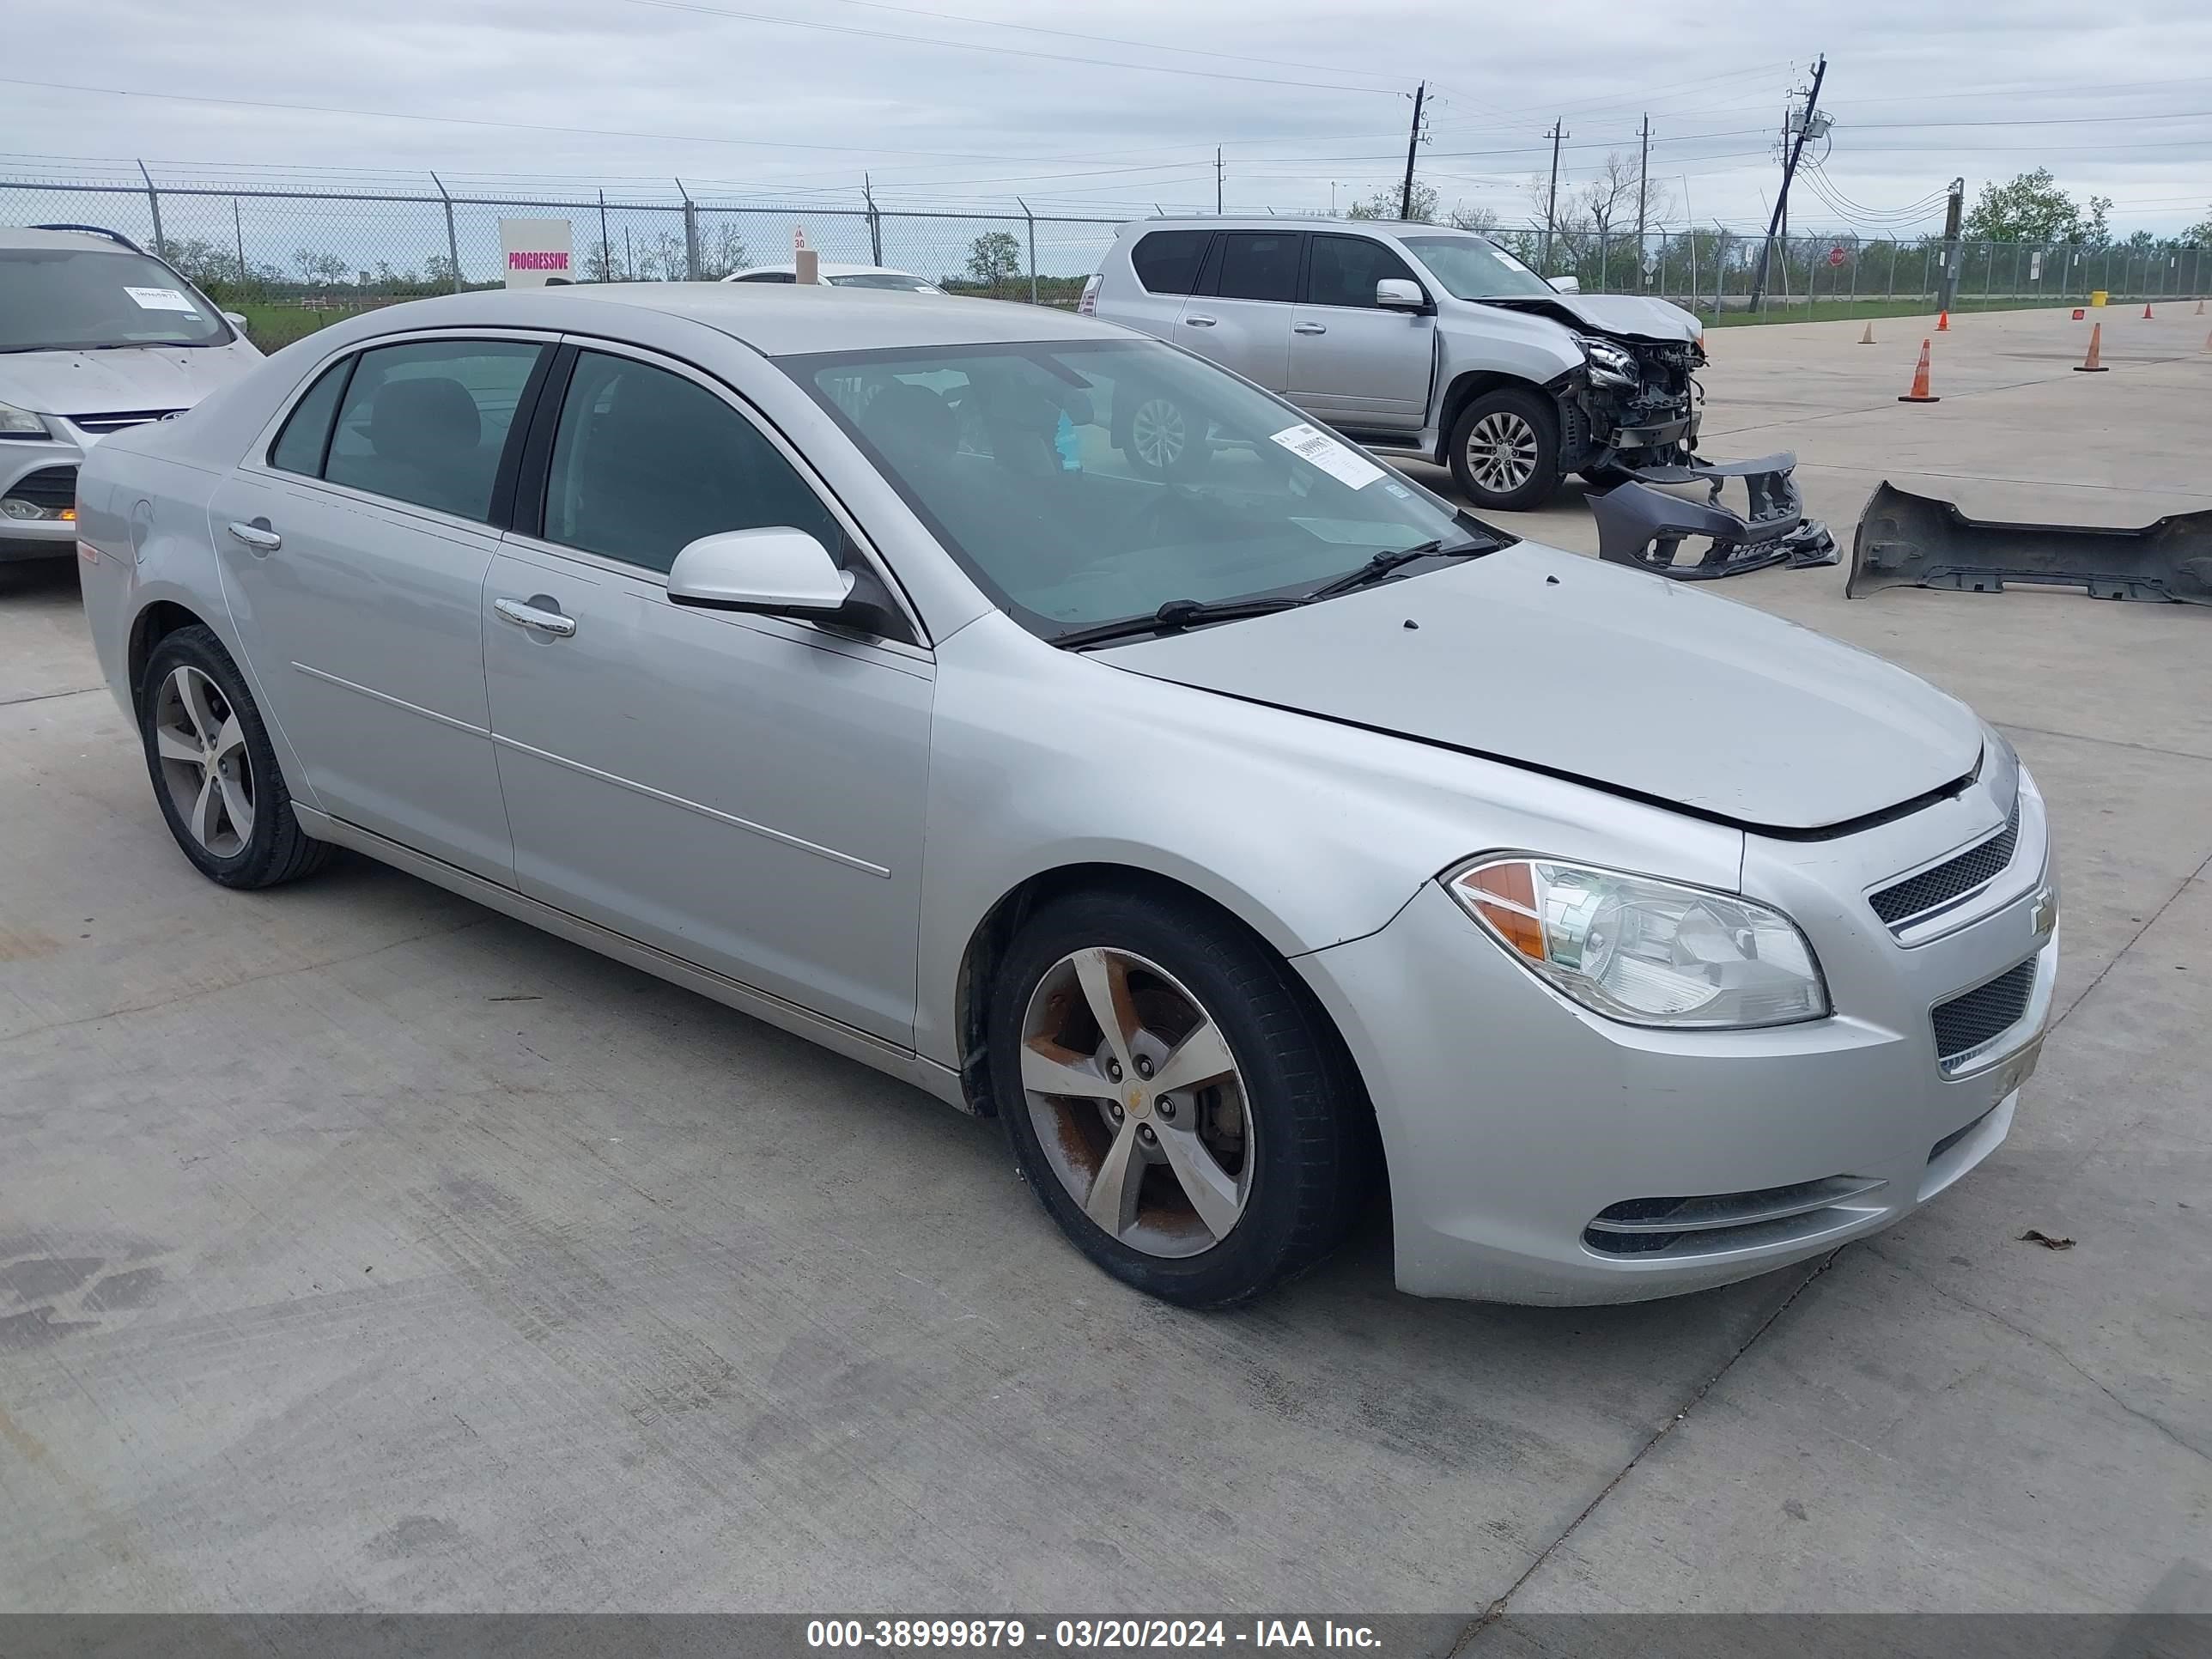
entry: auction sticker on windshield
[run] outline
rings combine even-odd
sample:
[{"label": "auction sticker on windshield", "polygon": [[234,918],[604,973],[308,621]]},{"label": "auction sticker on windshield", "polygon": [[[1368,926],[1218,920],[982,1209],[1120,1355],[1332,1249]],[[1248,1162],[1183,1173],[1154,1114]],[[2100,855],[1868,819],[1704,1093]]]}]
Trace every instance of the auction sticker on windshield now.
[{"label": "auction sticker on windshield", "polygon": [[153,310],[171,310],[191,313],[196,313],[197,307],[190,298],[179,291],[169,288],[126,286],[125,291],[140,307]]},{"label": "auction sticker on windshield", "polygon": [[1386,476],[1382,469],[1344,443],[1309,424],[1300,423],[1272,434],[1272,441],[1353,489],[1360,489]]}]

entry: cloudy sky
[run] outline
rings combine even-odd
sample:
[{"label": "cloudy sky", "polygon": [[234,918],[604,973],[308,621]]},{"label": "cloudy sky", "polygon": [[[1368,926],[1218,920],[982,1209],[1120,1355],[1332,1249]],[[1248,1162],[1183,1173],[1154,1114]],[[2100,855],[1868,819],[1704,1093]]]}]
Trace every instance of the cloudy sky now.
[{"label": "cloudy sky", "polygon": [[2047,0],[1713,1],[1692,9],[1565,0],[1501,6],[1426,0],[1139,0],[1080,7],[976,0],[72,0],[12,8],[0,82],[0,178],[100,171],[144,156],[162,176],[305,181],[334,173],[612,182],[681,177],[696,191],[744,189],[794,200],[854,198],[865,173],[883,203],[1008,202],[1102,213],[1212,205],[1217,145],[1231,209],[1339,207],[1390,182],[1401,165],[1413,83],[1426,76],[1435,97],[1419,169],[1444,200],[1523,220],[1558,118],[1567,188],[1616,151],[1632,156],[1646,112],[1668,222],[1764,223],[1782,106],[1822,51],[1830,63],[1823,103],[1838,119],[1822,193],[1796,204],[1797,228],[1902,227],[1956,173],[1977,185],[2043,163],[2077,193],[2113,196],[2115,230],[2170,230],[2204,216],[2212,200],[2212,9],[2198,0],[2084,6]]}]

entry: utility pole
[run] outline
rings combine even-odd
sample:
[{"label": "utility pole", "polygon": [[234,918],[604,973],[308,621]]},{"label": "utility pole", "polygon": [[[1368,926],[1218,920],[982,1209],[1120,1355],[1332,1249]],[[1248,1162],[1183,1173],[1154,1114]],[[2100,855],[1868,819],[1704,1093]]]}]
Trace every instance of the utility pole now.
[{"label": "utility pole", "polygon": [[1955,304],[1960,264],[1960,240],[1962,223],[1964,186],[1963,178],[1956,178],[1951,182],[1947,206],[1944,237],[1944,264],[1940,280],[1939,310],[1947,311]]},{"label": "utility pole", "polygon": [[1644,274],[1648,197],[1648,169],[1650,121],[1647,112],[1642,121],[1638,185],[1637,270],[1638,289],[1644,285]]},{"label": "utility pole", "polygon": [[1425,81],[1417,87],[1402,188],[1400,220],[1403,222],[1410,219],[1414,175],[1415,155],[1421,131],[1421,122],[1425,91]]},{"label": "utility pole", "polygon": [[[1775,236],[1786,220],[1789,191],[1808,138],[1813,132],[1818,99],[1826,68],[1824,54],[1816,62],[1812,84],[1807,97],[1802,119],[1797,124],[1795,139],[1787,144],[1782,182],[1769,226],[1749,303],[1752,311],[1760,309],[1769,271]],[[1791,123],[1785,118],[1785,136]]]},{"label": "utility pole", "polygon": [[1218,146],[1216,157],[1217,191],[1216,212],[1218,216],[1223,211],[1224,165],[1221,149]]},{"label": "utility pole", "polygon": [[1554,127],[1547,136],[1553,142],[1552,161],[1542,252],[1542,276],[1549,276],[1554,226],[1560,147],[1564,137],[1563,122],[1555,120]]}]

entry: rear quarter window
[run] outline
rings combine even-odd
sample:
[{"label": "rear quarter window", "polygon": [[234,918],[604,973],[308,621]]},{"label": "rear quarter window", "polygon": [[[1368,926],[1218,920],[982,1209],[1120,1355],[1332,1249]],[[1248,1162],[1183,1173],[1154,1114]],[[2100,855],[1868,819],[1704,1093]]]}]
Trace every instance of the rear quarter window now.
[{"label": "rear quarter window", "polygon": [[1209,230],[1153,231],[1140,237],[1131,251],[1131,263],[1140,283],[1150,293],[1188,295],[1194,290],[1200,263],[1213,233]]},{"label": "rear quarter window", "polygon": [[269,453],[269,464],[275,469],[307,477],[319,477],[337,403],[354,359],[349,356],[326,369],[303,398],[296,404]]}]

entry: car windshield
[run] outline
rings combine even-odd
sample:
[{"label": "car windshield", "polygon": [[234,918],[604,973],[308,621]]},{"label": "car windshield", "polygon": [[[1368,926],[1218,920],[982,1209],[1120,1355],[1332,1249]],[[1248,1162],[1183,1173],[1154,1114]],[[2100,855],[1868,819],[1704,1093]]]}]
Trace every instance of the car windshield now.
[{"label": "car windshield", "polygon": [[1553,295],[1554,291],[1542,277],[1505,250],[1482,238],[1472,235],[1444,236],[1406,236],[1401,240],[1451,295],[1463,300]]},{"label": "car windshield", "polygon": [[234,337],[222,316],[166,267],[154,259],[114,246],[0,248],[0,352],[149,345],[211,346],[227,343]]},{"label": "car windshield", "polygon": [[781,362],[847,428],[971,576],[1018,622],[1047,637],[1121,619],[1149,617],[1164,604],[1296,596],[1356,570],[1376,556],[1426,544],[1498,545],[1508,540],[1375,463],[1359,450],[1309,423],[1297,411],[1198,359],[1152,340],[1088,340],[808,355]]},{"label": "car windshield", "polygon": [[921,291],[933,286],[917,277],[902,273],[888,272],[866,272],[834,276],[827,279],[833,285],[867,289],[908,291]]}]

